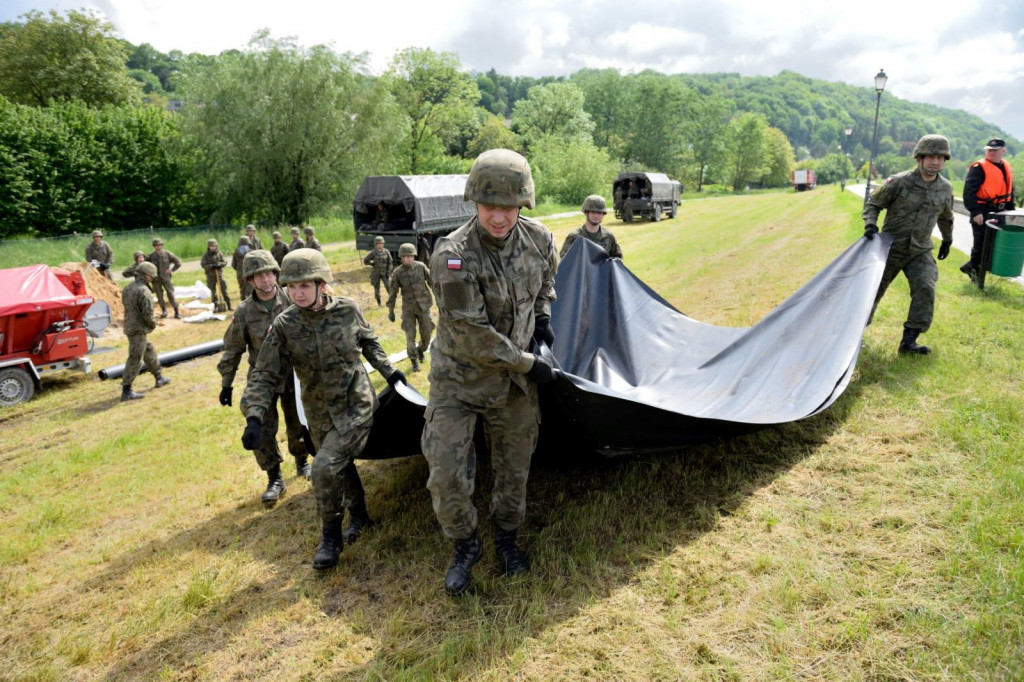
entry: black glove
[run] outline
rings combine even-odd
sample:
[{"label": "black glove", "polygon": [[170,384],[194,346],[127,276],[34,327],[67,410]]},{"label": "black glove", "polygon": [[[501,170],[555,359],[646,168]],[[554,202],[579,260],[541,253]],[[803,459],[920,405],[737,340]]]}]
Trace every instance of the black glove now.
[{"label": "black glove", "polygon": [[396,321],[396,317],[393,309],[391,309],[388,314],[388,318],[390,322],[394,323]]},{"label": "black glove", "polygon": [[938,260],[944,260],[949,254],[952,242],[950,241],[942,241],[938,253]]},{"label": "black glove", "polygon": [[222,388],[219,396],[219,401],[220,405],[225,406],[232,406],[232,387],[228,386]]},{"label": "black glove", "polygon": [[242,445],[247,450],[254,450],[259,447],[261,440],[262,433],[261,420],[255,417],[247,417],[247,424],[242,437]]},{"label": "black glove", "polygon": [[408,385],[408,382],[403,372],[397,369],[395,369],[386,379],[387,383],[392,387],[399,382]]},{"label": "black glove", "polygon": [[555,376],[553,368],[549,361],[537,354],[533,366],[525,375],[530,379],[539,385],[545,384],[555,381]]},{"label": "black glove", "polygon": [[535,318],[535,330],[533,334],[533,338],[539,344],[543,341],[549,348],[553,348],[555,337],[553,330],[550,327],[550,317],[546,314],[537,314]]},{"label": "black glove", "polygon": [[878,227],[873,224],[865,225],[864,232],[864,237],[870,240],[874,238],[874,235],[878,233]]}]

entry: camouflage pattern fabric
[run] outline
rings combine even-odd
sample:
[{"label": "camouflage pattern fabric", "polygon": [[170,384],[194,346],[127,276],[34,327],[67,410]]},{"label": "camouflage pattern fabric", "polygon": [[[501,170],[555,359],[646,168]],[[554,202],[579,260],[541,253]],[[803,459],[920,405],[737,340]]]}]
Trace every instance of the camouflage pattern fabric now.
[{"label": "camouflage pattern fabric", "polygon": [[314,249],[318,251],[322,251],[321,245],[318,239],[314,236],[310,236],[305,242],[305,248],[309,248]]},{"label": "camouflage pattern fabric", "polygon": [[88,263],[95,260],[100,264],[100,270],[103,275],[112,280],[112,276],[110,272],[114,256],[112,249],[107,242],[101,240],[99,244],[91,242],[85,247],[85,258]]},{"label": "camouflage pattern fabric", "polygon": [[250,245],[253,250],[262,250],[263,248],[261,240],[254,234],[249,237]]},{"label": "camouflage pattern fabric", "polygon": [[227,264],[223,254],[220,250],[212,252],[208,249],[202,256],[200,264],[206,275],[206,283],[212,294],[212,301],[215,305],[219,303],[218,292],[218,285],[220,288],[220,293],[224,300],[228,302],[227,284],[223,274],[223,270]]},{"label": "camouflage pattern fabric", "polygon": [[[420,261],[414,261],[409,265],[402,264],[392,272],[388,288],[390,295],[386,305],[393,312],[399,294],[402,294],[402,328],[406,335],[408,353],[410,358],[416,357],[417,352],[425,352],[429,346],[433,329],[433,323],[430,316],[430,311],[433,301],[430,291],[429,269]],[[420,345],[416,344],[416,334],[418,328],[420,335]]]},{"label": "camouflage pattern fabric", "polygon": [[555,300],[554,279],[559,260],[550,231],[536,220],[520,217],[509,236],[500,242],[490,237],[475,217],[437,244],[430,265],[430,276],[439,310],[437,336],[432,350],[429,400],[421,444],[431,470],[429,486],[436,515],[446,536],[466,540],[476,526],[476,513],[471,498],[476,465],[471,432],[477,418],[483,418],[494,463],[494,486],[491,507],[492,519],[504,530],[515,530],[522,522],[525,506],[525,487],[539,422],[538,387],[523,375],[532,368],[535,358],[528,350],[537,313],[550,315],[550,303]]},{"label": "camouflage pattern fabric", "polygon": [[153,251],[145,259],[156,266],[158,275],[151,283],[161,309],[165,307],[164,297],[166,292],[167,302],[173,307],[177,305],[174,295],[173,275],[166,272],[170,269],[172,273],[182,266],[181,260],[175,255],[167,250],[159,252]]},{"label": "camouflage pattern fabric", "polygon": [[133,279],[136,275],[136,268],[139,263],[134,263],[122,271],[122,276],[126,279]]},{"label": "camouflage pattern fabric", "polygon": [[246,299],[252,294],[253,288],[252,284],[244,278],[242,267],[245,254],[252,250],[251,247],[244,250],[242,246],[238,246],[233,253],[231,266],[236,272],[236,280],[238,284],[240,293],[240,299]]},{"label": "camouflage pattern fabric", "polygon": [[900,272],[904,273],[908,281],[911,298],[908,315],[903,327],[910,329],[916,329],[923,333],[928,331],[933,320],[936,287],[938,279],[938,267],[930,252],[895,257],[890,251],[869,320],[870,322],[880,301],[890,284]]},{"label": "camouflage pattern fabric", "polygon": [[125,311],[124,332],[129,340],[128,357],[122,377],[122,387],[130,387],[140,371],[143,360],[148,370],[155,376],[160,372],[159,361],[153,345],[147,339],[147,334],[156,328],[156,322],[150,288],[143,276],[138,276],[134,282],[125,287],[122,293],[122,301]]},{"label": "camouflage pattern fabric", "polygon": [[594,233],[590,233],[585,225],[568,233],[559,252],[559,256],[563,257],[576,239],[582,237],[590,240],[603,248],[611,257],[622,258],[622,250],[613,234],[602,226]]},{"label": "camouflage pattern fabric", "polygon": [[364,490],[354,460],[364,449],[370,435],[371,423],[365,422],[343,433],[332,427],[326,434],[319,432],[313,438],[317,453],[312,464],[311,477],[313,492],[323,522],[340,521],[346,508],[350,508],[365,499]]},{"label": "camouflage pattern fabric", "polygon": [[305,244],[301,238],[295,237],[288,245],[288,251],[290,252],[298,249],[305,248]]},{"label": "camouflage pattern fabric", "polygon": [[280,242],[275,242],[271,248],[270,251],[279,266],[281,265],[284,257],[290,250],[287,244],[282,241]]},{"label": "camouflage pattern fabric", "polygon": [[385,249],[378,250],[374,248],[369,251],[362,264],[372,266],[370,274],[370,280],[374,290],[376,299],[380,302],[380,285],[383,281],[387,293],[391,293],[392,289],[390,285],[389,279],[392,273],[393,264],[391,254]]}]

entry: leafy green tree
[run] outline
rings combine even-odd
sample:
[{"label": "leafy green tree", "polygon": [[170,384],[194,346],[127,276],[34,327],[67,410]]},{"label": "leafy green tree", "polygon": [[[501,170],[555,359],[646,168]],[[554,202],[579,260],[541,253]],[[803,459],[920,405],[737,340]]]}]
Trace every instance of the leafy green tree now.
[{"label": "leafy green tree", "polygon": [[340,55],[323,46],[303,49],[286,40],[273,40],[265,30],[255,34],[246,51],[222,54],[209,66],[187,64],[181,86],[183,119],[190,143],[200,150],[203,161],[197,170],[217,207],[215,217],[221,220],[243,219],[278,224],[302,225],[328,205],[349,199],[365,175],[394,172],[400,167],[399,150],[407,133],[406,122],[383,82],[366,77],[362,60],[349,54]]},{"label": "leafy green tree", "polygon": [[695,171],[693,175],[697,185],[697,192],[701,191],[706,181],[706,175],[710,167],[721,165],[726,153],[727,125],[731,111],[731,103],[719,96],[714,95],[700,98],[692,104],[689,124],[690,158]]},{"label": "leafy green tree", "polygon": [[767,137],[768,124],[764,116],[747,112],[730,121],[729,160],[728,166],[729,182],[735,190],[740,190],[763,177],[769,165]]},{"label": "leafy green tree", "polygon": [[517,102],[512,114],[512,126],[523,139],[528,149],[536,142],[546,137],[557,136],[566,141],[591,141],[594,124],[584,109],[584,94],[577,86],[566,82],[555,82],[531,87],[526,98]]},{"label": "leafy green tree", "polygon": [[32,11],[22,16],[24,23],[6,23],[0,26],[0,93],[13,102],[44,107],[50,103],[77,100],[94,107],[139,102],[140,85],[129,76],[125,64],[127,53],[121,42],[114,35],[114,28],[110,23],[80,11],[70,10],[64,18],[52,9],[48,17],[37,11]]},{"label": "leafy green tree", "polygon": [[780,187],[788,185],[791,179],[791,173],[795,164],[793,148],[783,132],[777,128],[767,127],[765,140],[768,166],[764,175],[761,180],[762,185],[769,187]]},{"label": "leafy green tree", "polygon": [[529,159],[535,182],[538,197],[555,202],[572,204],[581,203],[588,194],[608,194],[620,167],[606,151],[579,137],[566,140],[555,134],[535,140],[530,152]]},{"label": "leafy green tree", "polygon": [[624,160],[628,160],[644,169],[673,173],[678,173],[687,145],[688,122],[695,95],[677,80],[658,74],[647,72],[635,78],[630,87],[630,114]]},{"label": "leafy green tree", "polygon": [[624,141],[628,135],[627,125],[630,119],[629,113],[633,110],[628,99],[629,89],[627,80],[614,69],[595,70],[591,69],[584,69],[573,74],[570,81],[584,91],[584,108],[594,122],[595,126],[593,136],[595,144],[608,149],[614,155],[620,158],[624,157]]},{"label": "leafy green tree", "polygon": [[469,144],[467,150],[467,156],[474,158],[483,152],[491,149],[502,148],[515,150],[520,149],[520,143],[517,135],[507,127],[503,116],[493,115],[486,119],[482,125],[477,129],[476,134]]},{"label": "leafy green tree", "polygon": [[395,54],[387,75],[392,92],[408,118],[410,134],[408,140],[409,167],[412,173],[430,172],[432,164],[425,162],[424,152],[431,138],[436,138],[444,143],[449,143],[461,133],[467,121],[476,120],[475,108],[480,99],[480,92],[476,82],[469,74],[463,71],[457,55],[445,52],[439,53],[424,48],[408,48]]}]

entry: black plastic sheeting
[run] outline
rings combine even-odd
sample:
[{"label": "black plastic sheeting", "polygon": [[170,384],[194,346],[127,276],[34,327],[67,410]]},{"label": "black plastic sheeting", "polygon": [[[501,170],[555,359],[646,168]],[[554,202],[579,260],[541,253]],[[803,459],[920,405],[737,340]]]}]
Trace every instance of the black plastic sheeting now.
[{"label": "black plastic sheeting", "polygon": [[[841,395],[851,378],[892,238],[882,232],[874,240],[859,239],[815,277],[754,326],[746,328],[719,327],[695,321],[673,307],[632,274],[625,265],[588,240],[577,240],[561,262],[556,279],[557,300],[552,308],[552,326],[556,336],[554,351],[542,350],[561,369],[555,382],[541,388],[542,424],[540,451],[587,451],[610,457],[645,451],[670,450],[691,443],[741,434],[771,425],[799,420],[823,411]],[[391,390],[383,391],[364,458],[396,457],[418,453],[425,401],[413,389],[403,388],[410,402]]]}]

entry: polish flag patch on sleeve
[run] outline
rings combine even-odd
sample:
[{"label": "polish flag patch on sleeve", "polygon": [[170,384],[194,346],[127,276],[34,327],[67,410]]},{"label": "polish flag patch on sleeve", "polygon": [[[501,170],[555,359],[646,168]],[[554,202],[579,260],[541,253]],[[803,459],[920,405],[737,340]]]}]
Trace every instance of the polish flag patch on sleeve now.
[{"label": "polish flag patch on sleeve", "polygon": [[458,258],[447,258],[446,265],[448,270],[461,270],[463,263],[462,259]]}]

